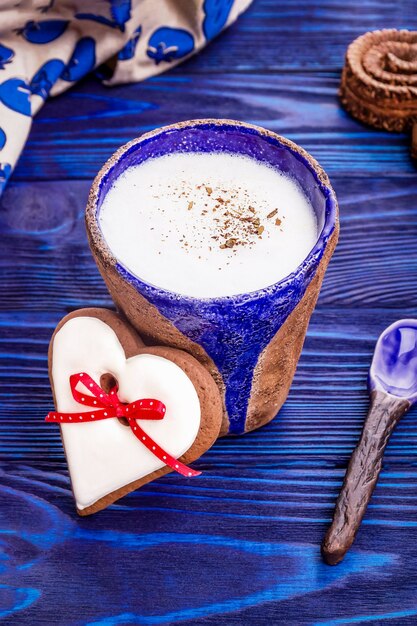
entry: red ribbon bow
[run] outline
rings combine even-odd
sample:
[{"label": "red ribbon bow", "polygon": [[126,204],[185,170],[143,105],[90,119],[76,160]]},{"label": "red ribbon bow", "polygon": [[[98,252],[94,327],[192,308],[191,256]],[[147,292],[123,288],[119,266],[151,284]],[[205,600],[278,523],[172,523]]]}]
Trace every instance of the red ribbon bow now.
[{"label": "red ribbon bow", "polygon": [[[122,403],[117,396],[117,387],[113,388],[108,395],[87,373],[80,373],[70,376],[70,384],[73,397],[79,404],[95,408],[93,411],[80,413],[76,411],[71,413],[49,412],[45,420],[47,422],[79,424],[85,422],[99,421],[105,419],[122,417],[126,418],[133,433],[142,444],[160,460],[177,472],[184,476],[190,477],[202,474],[188,467],[170,455],[154,441],[150,437],[138,424],[136,420],[162,420],[165,416],[166,408],[164,404],[158,400],[152,399],[140,399],[130,403]],[[78,383],[82,383],[91,394],[82,393],[76,389]]]}]

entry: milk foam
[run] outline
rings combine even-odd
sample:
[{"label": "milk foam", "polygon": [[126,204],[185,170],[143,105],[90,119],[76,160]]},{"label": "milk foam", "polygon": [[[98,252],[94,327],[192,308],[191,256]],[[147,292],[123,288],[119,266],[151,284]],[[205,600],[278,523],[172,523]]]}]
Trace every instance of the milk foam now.
[{"label": "milk foam", "polygon": [[313,208],[295,181],[269,166],[248,157],[224,153],[174,153],[128,168],[116,181],[106,196],[100,211],[99,222],[105,239],[116,258],[129,270],[144,281],[171,291],[194,297],[217,297],[250,292],[273,284],[291,273],[306,257],[317,241],[317,221]]}]

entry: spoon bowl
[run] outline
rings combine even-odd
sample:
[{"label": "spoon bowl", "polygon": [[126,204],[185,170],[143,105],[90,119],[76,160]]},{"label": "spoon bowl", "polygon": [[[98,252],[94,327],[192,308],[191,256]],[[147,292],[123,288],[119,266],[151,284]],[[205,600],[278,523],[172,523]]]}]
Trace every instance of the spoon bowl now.
[{"label": "spoon bowl", "polygon": [[378,390],[400,398],[407,398],[411,405],[417,401],[417,319],[403,319],[392,324],[381,334],[377,342],[369,374],[369,391]]}]

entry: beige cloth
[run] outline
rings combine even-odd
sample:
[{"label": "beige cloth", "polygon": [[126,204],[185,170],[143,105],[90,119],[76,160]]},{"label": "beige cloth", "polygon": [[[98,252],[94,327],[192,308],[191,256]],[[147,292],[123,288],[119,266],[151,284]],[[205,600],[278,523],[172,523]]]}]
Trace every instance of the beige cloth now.
[{"label": "beige cloth", "polygon": [[8,180],[25,142],[31,126],[32,119],[49,95],[53,96],[61,93],[86,74],[107,62],[111,70],[101,71],[103,82],[108,85],[139,81],[165,71],[198,51],[227,26],[250,4],[251,0],[25,0],[17,3],[13,0],[0,0],[0,192]]}]

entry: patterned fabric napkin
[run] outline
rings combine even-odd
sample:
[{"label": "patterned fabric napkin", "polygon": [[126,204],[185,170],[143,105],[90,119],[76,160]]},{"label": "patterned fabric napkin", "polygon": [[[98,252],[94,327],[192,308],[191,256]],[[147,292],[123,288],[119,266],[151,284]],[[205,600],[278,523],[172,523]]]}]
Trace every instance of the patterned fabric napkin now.
[{"label": "patterned fabric napkin", "polygon": [[224,28],[232,23],[252,0],[17,0],[0,0],[0,194],[9,178],[29,133],[32,119],[49,95],[53,96],[61,93],[85,75],[107,62],[106,68],[101,67],[100,75],[104,83],[108,85],[139,81],[164,71],[199,50]]}]

